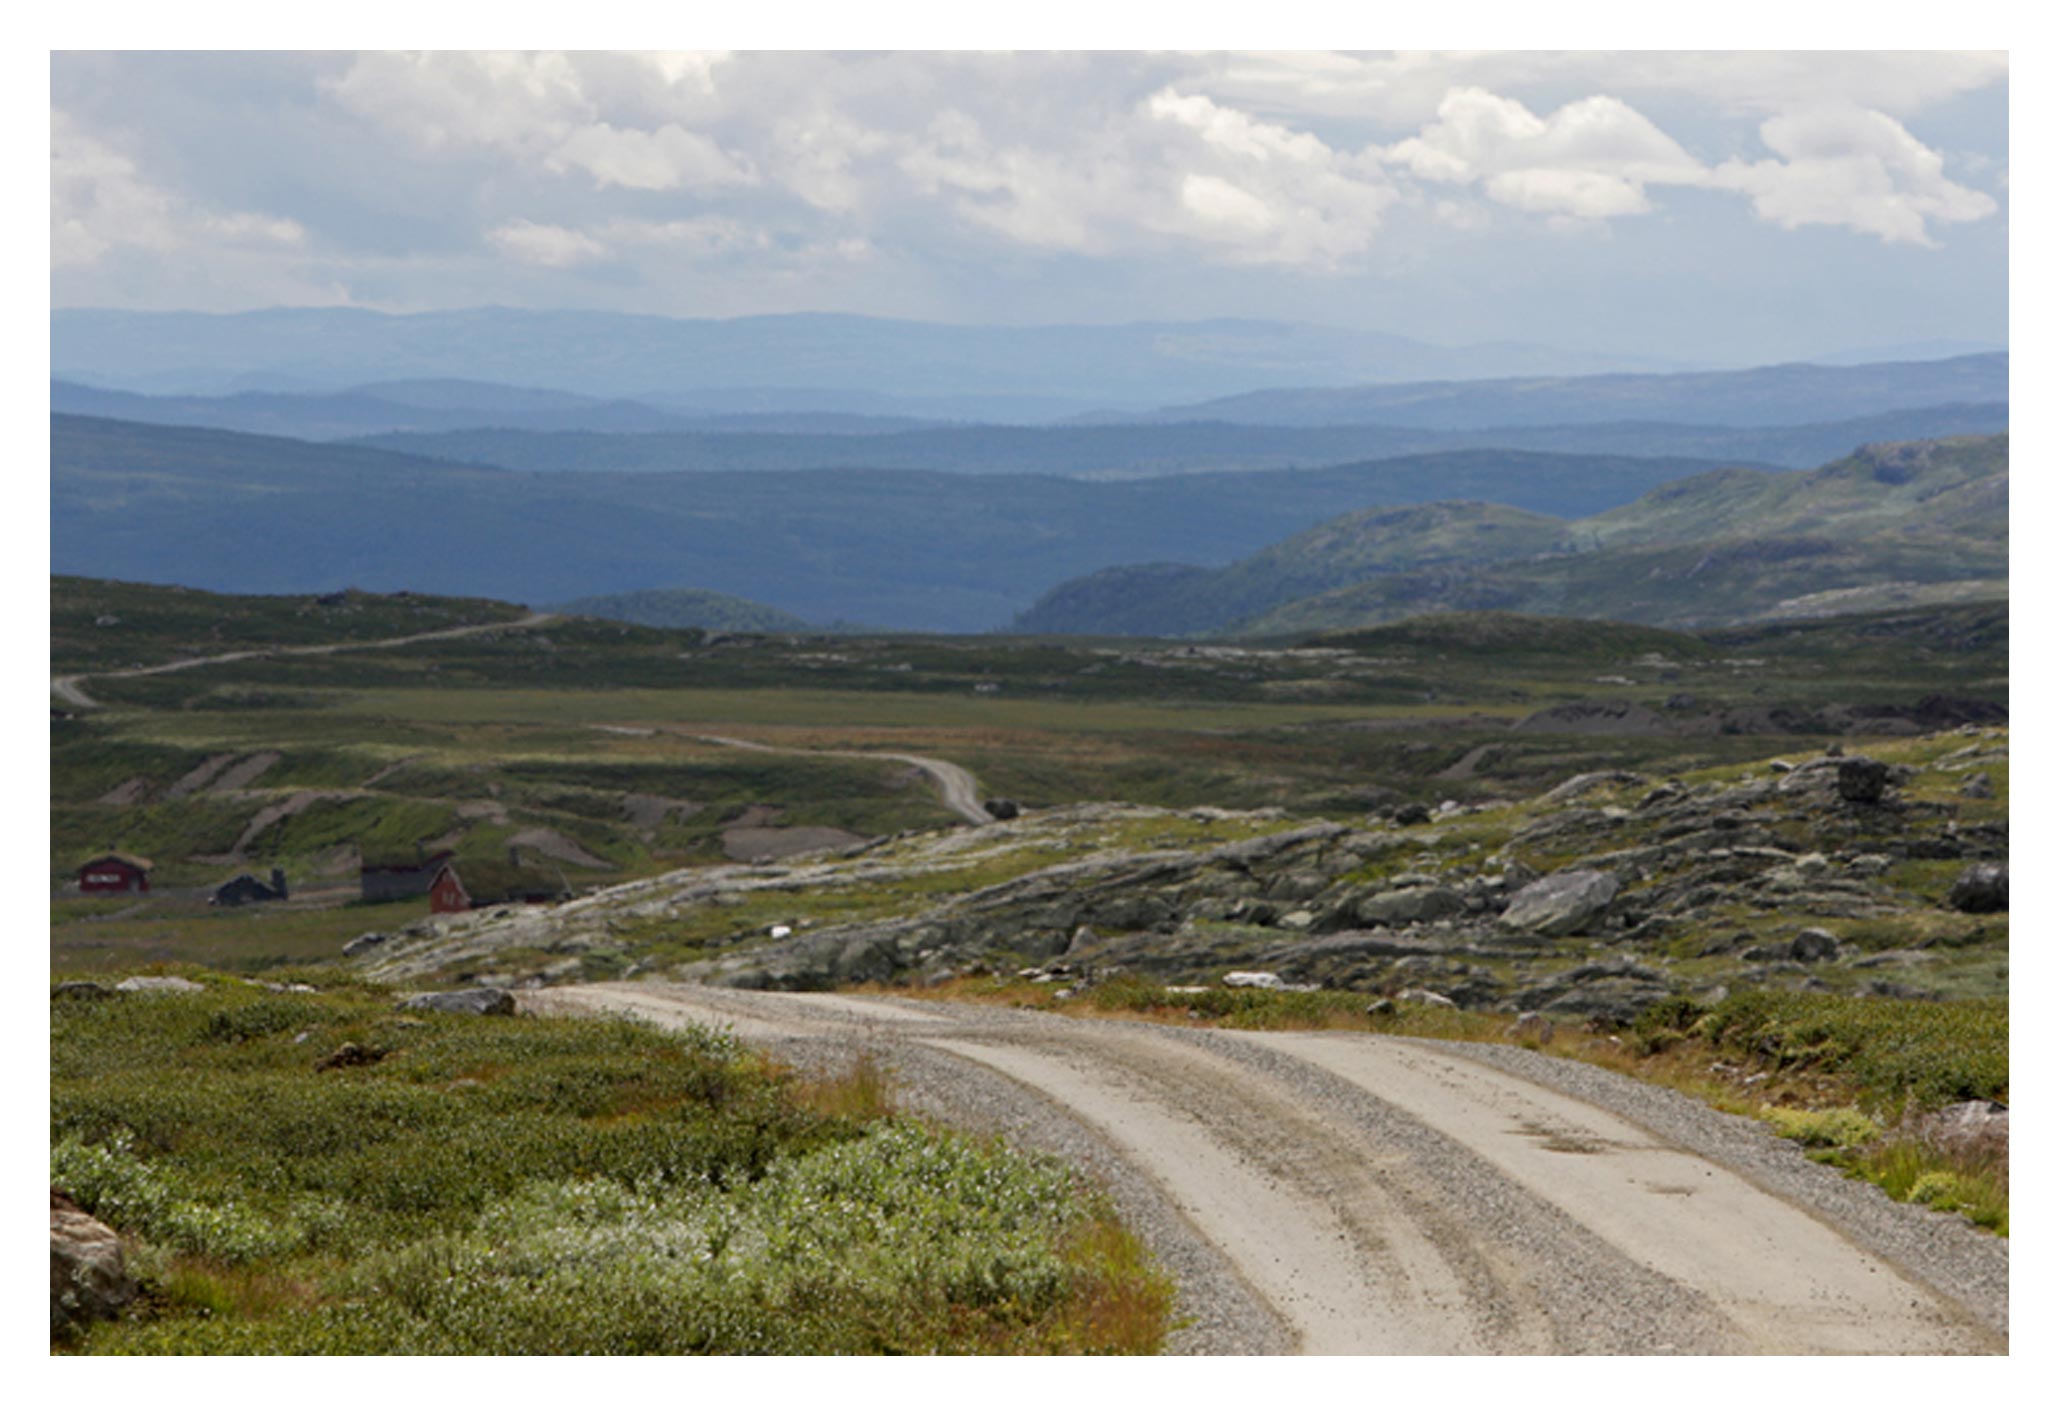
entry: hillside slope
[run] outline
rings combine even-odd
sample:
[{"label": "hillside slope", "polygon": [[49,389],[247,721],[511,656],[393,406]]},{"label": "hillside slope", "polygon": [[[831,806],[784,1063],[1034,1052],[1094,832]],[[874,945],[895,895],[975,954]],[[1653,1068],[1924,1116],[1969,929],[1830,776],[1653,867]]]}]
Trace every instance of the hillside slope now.
[{"label": "hillside slope", "polygon": [[1478,504],[1458,503],[1349,514],[1217,571],[1154,567],[1147,577],[1120,568],[1063,584],[1018,618],[1018,628],[1035,633],[1279,634],[1347,628],[1429,611],[1494,610],[1587,616],[1683,626],[2007,594],[2007,437],[1996,436],[1873,446],[1807,474],[1722,470],[1668,484],[1621,508],[1570,522]]},{"label": "hillside slope", "polygon": [[1220,565],[1367,503],[1409,504],[1455,495],[1496,499],[1533,511],[1579,516],[1624,504],[1661,483],[1718,467],[1708,461],[1467,451],[1313,470],[1198,475],[1104,483],[1045,476],[830,470],[783,473],[527,474],[340,445],[57,415],[52,421],[52,566],[59,572],[249,592],[404,589],[535,602],[684,586],[746,597],[811,620],[858,620],[879,628],[975,631],[1000,625],[1056,583],[1121,562],[1178,559]]}]

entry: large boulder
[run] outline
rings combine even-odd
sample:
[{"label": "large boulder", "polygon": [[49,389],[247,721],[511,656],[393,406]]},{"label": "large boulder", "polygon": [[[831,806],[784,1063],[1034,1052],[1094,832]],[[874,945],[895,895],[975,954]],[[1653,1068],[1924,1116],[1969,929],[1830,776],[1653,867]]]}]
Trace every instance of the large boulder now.
[{"label": "large boulder", "polygon": [[1890,770],[1886,763],[1865,756],[1850,756],[1838,762],[1836,783],[1838,796],[1845,801],[1857,804],[1876,804],[1883,798],[1890,780]]},{"label": "large boulder", "polygon": [[1518,890],[1496,922],[1504,928],[1544,936],[1562,936],[1586,932],[1614,898],[1621,886],[1613,874],[1591,870],[1564,870],[1539,879]]},{"label": "large boulder", "polygon": [[51,1193],[50,1234],[51,1286],[51,1336],[68,1333],[95,1319],[115,1317],[135,1296],[136,1284],[127,1271],[119,1239],[113,1230],[84,1211],[53,1186]]},{"label": "large boulder", "polygon": [[400,1003],[401,1009],[487,1016],[514,1014],[516,1007],[512,993],[494,986],[463,990],[425,993],[405,998]]},{"label": "large boulder", "polygon": [[1376,894],[1359,901],[1355,911],[1359,921],[1368,927],[1401,926],[1451,917],[1465,910],[1464,900],[1450,888],[1433,885],[1420,885]]},{"label": "large boulder", "polygon": [[2008,911],[2008,865],[1998,863],[1977,863],[1967,867],[1954,882],[1946,896],[1947,905],[1961,912],[1976,914]]},{"label": "large boulder", "polygon": [[202,984],[177,976],[132,976],[116,984],[115,991],[134,994],[181,994],[199,992],[205,989]]}]

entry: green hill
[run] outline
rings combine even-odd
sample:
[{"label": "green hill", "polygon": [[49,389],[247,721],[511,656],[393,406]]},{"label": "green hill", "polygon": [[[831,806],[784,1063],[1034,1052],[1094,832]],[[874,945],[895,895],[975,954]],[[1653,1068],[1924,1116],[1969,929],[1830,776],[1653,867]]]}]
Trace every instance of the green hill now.
[{"label": "green hill", "polygon": [[1872,446],[1806,474],[1723,469],[1667,484],[1622,507],[1570,522],[1480,503],[1449,503],[1347,514],[1217,571],[1158,566],[1143,577],[1121,568],[1063,584],[1019,617],[1018,628],[1039,633],[1291,634],[1340,630],[1439,611],[1504,611],[1602,618],[1686,627],[2007,595],[2007,436],[1990,436]]}]

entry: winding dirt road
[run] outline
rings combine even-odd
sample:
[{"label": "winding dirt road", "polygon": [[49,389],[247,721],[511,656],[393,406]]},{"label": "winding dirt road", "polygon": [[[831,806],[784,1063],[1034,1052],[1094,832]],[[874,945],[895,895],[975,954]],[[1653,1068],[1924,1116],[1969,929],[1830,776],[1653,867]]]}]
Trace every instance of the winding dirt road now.
[{"label": "winding dirt road", "polygon": [[533,628],[554,622],[559,616],[545,612],[533,612],[521,619],[460,627],[368,641],[346,641],[320,645],[272,646],[174,661],[164,664],[128,669],[52,677],[51,694],[75,707],[90,708],[101,706],[80,687],[85,680],[93,678],[134,678],[178,672],[200,667],[267,657],[329,654],[361,650],[389,648],[425,642],[471,636],[505,630]]},{"label": "winding dirt road", "polygon": [[1665,1092],[1581,1066],[1561,1079],[1545,1056],[1350,1033],[1232,1033],[893,999],[744,992],[660,983],[620,983],[526,992],[523,1008],[543,1013],[629,1014],[667,1024],[717,1024],[790,1053],[868,1050],[888,1058],[912,1104],[1064,1151],[1095,1169],[1182,1284],[1186,1351],[1345,1353],[1987,1353],[2007,1351],[2007,1246],[1953,1219],[1894,1203],[1805,1160],[1794,1147]]},{"label": "winding dirt road", "polygon": [[914,755],[871,751],[789,748],[723,736],[693,733],[680,733],[695,740],[750,751],[787,755],[899,762],[921,770],[936,783],[942,803],[970,824],[981,825],[991,823],[993,817],[980,805],[978,781],[970,772],[954,764],[938,759]]}]

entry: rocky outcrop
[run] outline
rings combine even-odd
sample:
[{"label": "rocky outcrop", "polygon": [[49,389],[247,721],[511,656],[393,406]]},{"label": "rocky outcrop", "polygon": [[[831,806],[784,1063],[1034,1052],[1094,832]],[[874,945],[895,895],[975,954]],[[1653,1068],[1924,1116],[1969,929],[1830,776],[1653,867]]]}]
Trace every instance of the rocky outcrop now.
[{"label": "rocky outcrop", "polygon": [[160,995],[195,993],[205,989],[202,984],[177,976],[132,976],[117,983],[115,990],[122,993]]},{"label": "rocky outcrop", "polygon": [[1615,897],[1621,885],[1613,874],[1587,870],[1566,870],[1544,877],[1516,891],[1498,920],[1503,927],[1542,936],[1564,936],[1588,931]]},{"label": "rocky outcrop", "polygon": [[[425,920],[366,952],[365,966],[389,979],[423,982],[460,969],[504,986],[494,954],[552,952],[553,962],[521,980],[543,984],[597,956],[682,979],[764,989],[819,990],[857,982],[920,984],[952,975],[1030,970],[1076,985],[1120,975],[1171,985],[1215,985],[1230,971],[1395,1000],[1402,991],[1432,992],[1466,1009],[1540,1013],[1556,1020],[1628,1021],[1651,1002],[1733,983],[1854,989],[1844,969],[1895,966],[1857,986],[1892,993],[1939,991],[1961,941],[1984,942],[1972,920],[1934,943],[1938,898],[1907,860],[1953,860],[1967,866],[1963,902],[2006,901],[2007,821],[1951,796],[1968,768],[2006,766],[2007,738],[1974,728],[1919,786],[1914,768],[1834,752],[1754,767],[1737,780],[1651,780],[1626,771],[1584,774],[1517,808],[1444,805],[1418,816],[1292,826],[1280,812],[1166,811],[1103,804],[1037,810],[1006,826],[890,839],[808,864],[694,870],[638,881],[550,909]],[[667,932],[673,919],[692,920],[700,957],[662,966],[616,934]],[[794,921],[737,923],[726,935],[710,916],[781,893],[795,898]],[[870,890],[895,901],[847,904],[840,893]],[[837,922],[854,907],[888,916]],[[815,923],[806,905],[828,899]],[[978,872],[1015,874],[982,884]]]},{"label": "rocky outcrop", "polygon": [[491,987],[473,989],[425,993],[404,998],[399,1004],[401,1009],[411,1011],[427,1011],[484,1016],[514,1015],[516,1007],[512,994],[507,990]]},{"label": "rocky outcrop", "polygon": [[70,1198],[53,1186],[50,1211],[51,1334],[54,1339],[74,1332],[95,1320],[115,1317],[134,1299],[137,1285],[127,1270],[119,1238],[112,1229],[79,1208]]}]

